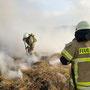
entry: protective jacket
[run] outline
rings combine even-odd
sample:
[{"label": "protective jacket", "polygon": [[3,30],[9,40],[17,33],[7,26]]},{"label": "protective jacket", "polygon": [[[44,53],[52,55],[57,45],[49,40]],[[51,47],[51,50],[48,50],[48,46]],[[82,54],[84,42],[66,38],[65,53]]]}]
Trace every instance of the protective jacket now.
[{"label": "protective jacket", "polygon": [[30,36],[26,39],[26,43],[29,45],[30,45],[37,41],[35,36],[29,35]]},{"label": "protective jacket", "polygon": [[[75,74],[74,78],[75,76],[75,80],[78,90],[90,90],[90,41],[88,44],[88,41],[86,41],[78,42],[75,38],[73,41],[67,44],[66,45],[62,52],[61,51],[61,56],[63,59],[61,60],[65,60],[60,62],[65,63],[67,63],[65,64],[71,63],[71,66],[74,71],[74,76]],[[70,90],[75,90],[74,87],[74,83],[72,77],[72,76],[71,74],[70,81]]]}]

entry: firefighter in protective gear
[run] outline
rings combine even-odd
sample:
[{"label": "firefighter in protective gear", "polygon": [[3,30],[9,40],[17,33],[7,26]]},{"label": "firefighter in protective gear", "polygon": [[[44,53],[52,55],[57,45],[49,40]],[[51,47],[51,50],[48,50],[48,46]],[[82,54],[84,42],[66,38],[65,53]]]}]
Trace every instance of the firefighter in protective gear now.
[{"label": "firefighter in protective gear", "polygon": [[[30,33],[24,33],[23,40],[25,44],[25,46],[26,52],[30,54],[31,56],[33,54],[34,46],[35,48],[35,43],[37,40],[33,33],[29,34]],[[26,44],[27,44],[27,45],[26,46]]]},{"label": "firefighter in protective gear", "polygon": [[69,83],[69,90],[90,90],[90,24],[86,21],[81,21],[81,22],[77,24],[75,33],[75,37],[70,43],[66,44],[66,46],[65,47],[61,53],[60,60],[63,63],[61,64],[68,65],[70,62],[71,64],[71,71]]}]

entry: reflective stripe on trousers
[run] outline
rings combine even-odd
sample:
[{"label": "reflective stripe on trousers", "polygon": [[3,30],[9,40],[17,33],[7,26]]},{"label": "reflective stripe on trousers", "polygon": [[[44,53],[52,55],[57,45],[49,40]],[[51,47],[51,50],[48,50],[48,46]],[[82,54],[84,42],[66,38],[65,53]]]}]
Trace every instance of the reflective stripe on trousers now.
[{"label": "reflective stripe on trousers", "polygon": [[[74,62],[74,68],[75,78],[77,86],[78,89],[81,90],[90,90],[90,82],[79,82],[78,79],[78,63],[85,62],[90,62],[90,57],[86,58],[78,58],[73,60]],[[72,86],[74,86],[72,78],[70,78],[70,82]]]}]

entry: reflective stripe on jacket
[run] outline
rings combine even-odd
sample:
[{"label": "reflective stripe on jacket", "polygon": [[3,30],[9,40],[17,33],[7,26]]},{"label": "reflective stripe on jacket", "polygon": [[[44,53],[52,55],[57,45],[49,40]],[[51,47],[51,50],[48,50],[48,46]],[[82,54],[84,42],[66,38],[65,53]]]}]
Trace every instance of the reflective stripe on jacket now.
[{"label": "reflective stripe on jacket", "polygon": [[[88,47],[84,44],[87,42],[83,41],[85,42],[76,42],[78,41],[74,39],[73,41],[66,45],[61,54],[61,56],[64,56],[70,63],[71,61],[71,66],[74,70],[76,85],[77,83],[77,88],[80,90],[90,90],[90,47]],[[70,82],[72,86],[74,86],[72,78],[72,77],[71,75]]]}]

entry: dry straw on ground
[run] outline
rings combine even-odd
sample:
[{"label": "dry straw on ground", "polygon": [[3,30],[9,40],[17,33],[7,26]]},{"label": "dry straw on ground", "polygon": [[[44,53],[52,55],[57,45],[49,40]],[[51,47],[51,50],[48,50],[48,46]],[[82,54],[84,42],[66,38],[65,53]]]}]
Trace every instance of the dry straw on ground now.
[{"label": "dry straw on ground", "polygon": [[17,78],[12,80],[4,79],[4,77],[2,74],[0,77],[0,90],[60,90],[60,89],[65,82],[66,80],[69,76],[69,68],[66,68],[69,66],[65,67],[67,66],[63,66],[59,64],[55,66],[50,65],[44,62],[45,61],[39,61],[41,62],[34,63],[32,67],[33,68],[31,68],[27,70],[22,71],[23,73],[24,74],[22,79],[17,79]]}]

